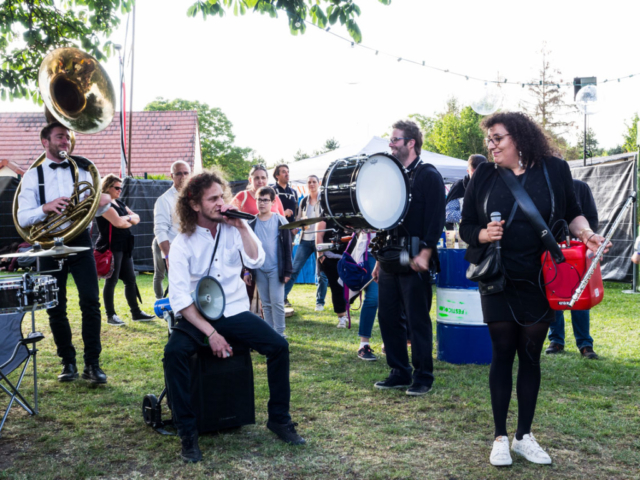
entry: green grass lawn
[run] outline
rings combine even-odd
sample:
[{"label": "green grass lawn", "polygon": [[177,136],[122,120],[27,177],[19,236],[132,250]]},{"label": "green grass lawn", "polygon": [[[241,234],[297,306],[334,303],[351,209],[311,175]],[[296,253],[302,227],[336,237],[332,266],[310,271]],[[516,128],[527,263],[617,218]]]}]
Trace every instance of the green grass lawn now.
[{"label": "green grass lawn", "polygon": [[[106,386],[94,388],[81,379],[71,384],[58,384],[59,362],[44,310],[37,313],[38,328],[47,336],[39,345],[40,414],[32,418],[14,406],[0,440],[0,479],[142,478],[167,479],[231,478],[382,479],[451,479],[522,478],[621,479],[640,478],[640,327],[640,296],[621,294],[626,285],[607,284],[605,301],[593,310],[591,326],[599,361],[584,361],[575,348],[571,324],[567,322],[567,353],[542,359],[542,385],[532,432],[554,460],[552,466],[537,466],[515,456],[513,467],[498,469],[489,465],[493,426],[488,386],[488,366],[456,365],[435,361],[435,388],[425,397],[409,398],[401,391],[377,391],[372,385],[389,374],[384,355],[376,363],[357,360],[357,311],[352,330],[335,329],[337,321],[330,308],[321,313],[314,312],[315,289],[311,286],[296,286],[290,296],[297,314],[287,320],[287,332],[291,347],[292,416],[308,443],[302,447],[291,447],[280,442],[265,428],[268,394],[265,359],[254,353],[257,424],[228,433],[202,436],[200,442],[205,461],[187,466],[179,459],[179,439],[158,435],[143,423],[140,404],[146,393],[160,394],[163,384],[161,357],[167,337],[164,322],[131,323],[121,283],[116,292],[118,313],[128,324],[122,328],[109,327],[103,319],[103,344],[102,365],[110,380]],[[70,287],[71,320],[81,369],[82,347],[76,290]],[[138,280],[147,313],[152,311],[152,276],[143,274]],[[511,436],[515,430],[517,405],[514,393],[508,426]],[[381,341],[376,322],[372,347],[379,354]],[[26,392],[31,393],[32,382],[25,378]],[[6,397],[0,397],[0,411],[6,407]]]}]

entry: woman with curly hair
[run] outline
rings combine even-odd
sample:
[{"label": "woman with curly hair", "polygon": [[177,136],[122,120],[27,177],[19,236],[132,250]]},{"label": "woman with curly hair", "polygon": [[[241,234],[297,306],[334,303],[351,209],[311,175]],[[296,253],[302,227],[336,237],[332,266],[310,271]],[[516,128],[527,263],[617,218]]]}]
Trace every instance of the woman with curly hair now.
[{"label": "woman with curly hair", "polygon": [[[515,355],[519,358],[516,388],[518,403],[518,422],[511,449],[533,463],[550,464],[552,459],[538,444],[531,431],[541,379],[540,356],[550,323],[554,318],[539,277],[541,272],[541,255],[545,250],[539,232],[534,229],[520,208],[513,213],[515,198],[500,176],[498,168],[505,169],[507,174],[514,175],[529,195],[543,218],[552,230],[556,221],[565,219],[573,236],[584,242],[590,250],[595,251],[605,239],[592,231],[577,202],[569,167],[566,162],[554,156],[546,136],[538,125],[526,115],[518,112],[505,112],[492,115],[482,121],[482,128],[487,130],[486,144],[494,162],[481,164],[470,181],[464,197],[460,235],[469,245],[466,258],[473,264],[478,263],[491,243],[500,241],[502,262],[506,283],[502,292],[482,296],[481,300],[484,322],[488,324],[493,353],[489,381],[495,429],[495,439],[489,462],[496,466],[512,465],[506,423],[512,389],[512,371]],[[490,212],[500,212],[502,221],[491,222]]]}]

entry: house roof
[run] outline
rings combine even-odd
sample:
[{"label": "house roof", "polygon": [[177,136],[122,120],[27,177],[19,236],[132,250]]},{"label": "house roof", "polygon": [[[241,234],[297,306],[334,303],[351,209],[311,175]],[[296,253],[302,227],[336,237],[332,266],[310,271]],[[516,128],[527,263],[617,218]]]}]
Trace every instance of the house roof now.
[{"label": "house roof", "polygon": [[[198,130],[197,111],[153,111],[133,112],[131,156],[132,174],[141,177],[144,173],[153,174],[168,174],[172,163],[179,159],[187,162],[193,170],[198,170],[193,161],[200,161]],[[43,113],[0,113],[0,158],[10,160],[25,170],[44,152],[38,135],[46,123]],[[118,174],[120,167],[120,116],[117,111],[111,124],[102,132],[91,135],[76,134],[76,145],[73,153],[88,158],[95,163],[102,176],[111,173]]]},{"label": "house roof", "polygon": [[14,162],[5,159],[0,161],[0,169],[7,167],[18,175],[24,175],[25,171],[18,165]]}]

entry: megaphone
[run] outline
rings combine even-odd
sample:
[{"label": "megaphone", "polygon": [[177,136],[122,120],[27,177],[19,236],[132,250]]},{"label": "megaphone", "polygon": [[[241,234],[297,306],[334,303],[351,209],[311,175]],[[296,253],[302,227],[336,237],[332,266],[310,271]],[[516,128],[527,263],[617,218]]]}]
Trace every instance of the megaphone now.
[{"label": "megaphone", "polygon": [[[210,321],[218,320],[223,314],[226,302],[224,292],[219,282],[214,278],[210,276],[205,276],[199,280],[194,291],[190,294],[197,309],[204,318]],[[155,301],[154,308],[155,314],[160,318],[164,318],[165,312],[172,311],[168,297]]]}]

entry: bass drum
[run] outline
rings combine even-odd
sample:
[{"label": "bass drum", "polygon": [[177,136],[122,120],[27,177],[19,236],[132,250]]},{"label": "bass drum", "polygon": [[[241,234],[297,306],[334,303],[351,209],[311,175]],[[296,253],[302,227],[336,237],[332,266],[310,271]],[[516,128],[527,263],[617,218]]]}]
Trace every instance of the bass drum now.
[{"label": "bass drum", "polygon": [[331,216],[342,228],[373,230],[391,230],[402,222],[408,210],[410,199],[410,181],[405,169],[396,158],[386,153],[378,153],[370,156],[363,155],[337,160],[330,165],[324,175],[321,190],[321,205],[324,216]]}]

